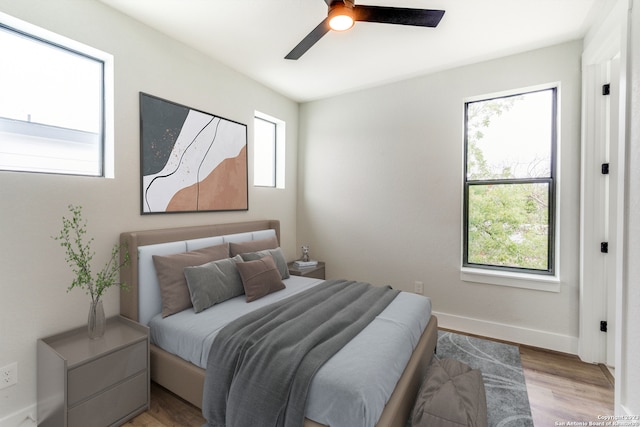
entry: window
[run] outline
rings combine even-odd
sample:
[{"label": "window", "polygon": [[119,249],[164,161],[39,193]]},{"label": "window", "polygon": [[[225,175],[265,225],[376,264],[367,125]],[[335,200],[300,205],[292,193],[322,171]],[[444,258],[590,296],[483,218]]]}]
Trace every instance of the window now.
[{"label": "window", "polygon": [[254,152],[254,186],[276,187],[276,132],[277,128],[276,123],[259,117],[255,117],[254,124],[254,133],[255,137]]},{"label": "window", "polygon": [[113,175],[112,138],[106,131],[106,125],[112,123],[112,116],[107,114],[107,98],[111,102],[107,75],[111,70],[111,56],[4,15],[0,15],[0,122],[0,169],[5,170],[109,177]]},{"label": "window", "polygon": [[463,238],[463,267],[498,270],[509,272],[555,275],[556,116],[557,88],[552,88],[513,95],[472,101],[465,104],[465,156]]},{"label": "window", "polygon": [[254,120],[254,186],[280,188],[284,188],[284,136],[285,125],[283,121],[274,118],[262,113],[256,112]]}]

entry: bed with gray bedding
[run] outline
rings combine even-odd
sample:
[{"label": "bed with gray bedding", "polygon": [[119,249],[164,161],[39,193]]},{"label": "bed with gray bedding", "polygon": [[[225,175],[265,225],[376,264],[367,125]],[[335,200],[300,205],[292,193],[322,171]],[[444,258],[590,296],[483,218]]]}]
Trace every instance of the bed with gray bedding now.
[{"label": "bed with gray bedding", "polygon": [[[304,411],[304,426],[378,426],[401,426],[409,413],[420,383],[420,375],[429,363],[435,344],[437,324],[431,313],[431,300],[425,297],[401,292],[352,339],[323,364],[311,381]],[[279,236],[279,225],[276,220],[256,222],[176,229],[123,233],[120,240],[138,253],[137,261],[123,273],[123,278],[132,288],[132,292],[121,292],[121,314],[149,325],[151,330],[152,350],[151,361],[152,379],[201,408],[207,361],[217,334],[234,319],[324,284],[321,280],[292,276],[284,280],[285,288],[249,303],[240,295],[197,313],[191,308],[163,317],[161,297],[152,289],[158,285],[150,271],[152,255],[190,251],[197,247],[210,246],[226,239],[256,240],[269,235]]]}]

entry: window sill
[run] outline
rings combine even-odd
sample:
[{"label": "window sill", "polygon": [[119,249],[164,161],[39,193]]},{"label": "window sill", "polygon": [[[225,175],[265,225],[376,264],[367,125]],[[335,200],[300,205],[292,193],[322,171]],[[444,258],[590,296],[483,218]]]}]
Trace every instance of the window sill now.
[{"label": "window sill", "polygon": [[550,292],[560,292],[560,279],[556,276],[541,276],[529,274],[524,274],[469,268],[461,268],[460,277],[462,281],[511,287]]}]

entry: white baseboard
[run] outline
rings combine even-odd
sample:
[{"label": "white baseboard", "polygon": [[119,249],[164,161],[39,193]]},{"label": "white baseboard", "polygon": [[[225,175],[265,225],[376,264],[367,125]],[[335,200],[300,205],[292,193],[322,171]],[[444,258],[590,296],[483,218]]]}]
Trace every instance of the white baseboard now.
[{"label": "white baseboard", "polygon": [[36,419],[37,410],[37,406],[35,404],[13,413],[3,418],[0,418],[0,427],[33,427],[37,426]]},{"label": "white baseboard", "polygon": [[634,420],[636,424],[632,424],[630,425],[634,426],[638,424],[638,413],[629,409],[624,405],[620,404],[619,406],[618,404],[618,410],[616,410],[616,415],[620,415],[629,417],[628,420]]},{"label": "white baseboard", "polygon": [[578,354],[578,337],[558,334],[551,332],[525,328],[499,323],[443,313],[434,311],[433,313],[438,319],[438,326],[447,329],[513,342],[556,351],[565,353],[574,354]]}]

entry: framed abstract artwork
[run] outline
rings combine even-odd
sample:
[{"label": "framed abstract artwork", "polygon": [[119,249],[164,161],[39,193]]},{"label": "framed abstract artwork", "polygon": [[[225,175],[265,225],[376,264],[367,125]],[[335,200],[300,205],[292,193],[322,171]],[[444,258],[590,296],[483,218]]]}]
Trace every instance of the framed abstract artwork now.
[{"label": "framed abstract artwork", "polygon": [[247,139],[247,126],[243,124],[140,92],[141,148],[141,214],[180,212],[223,211],[248,210]]}]

